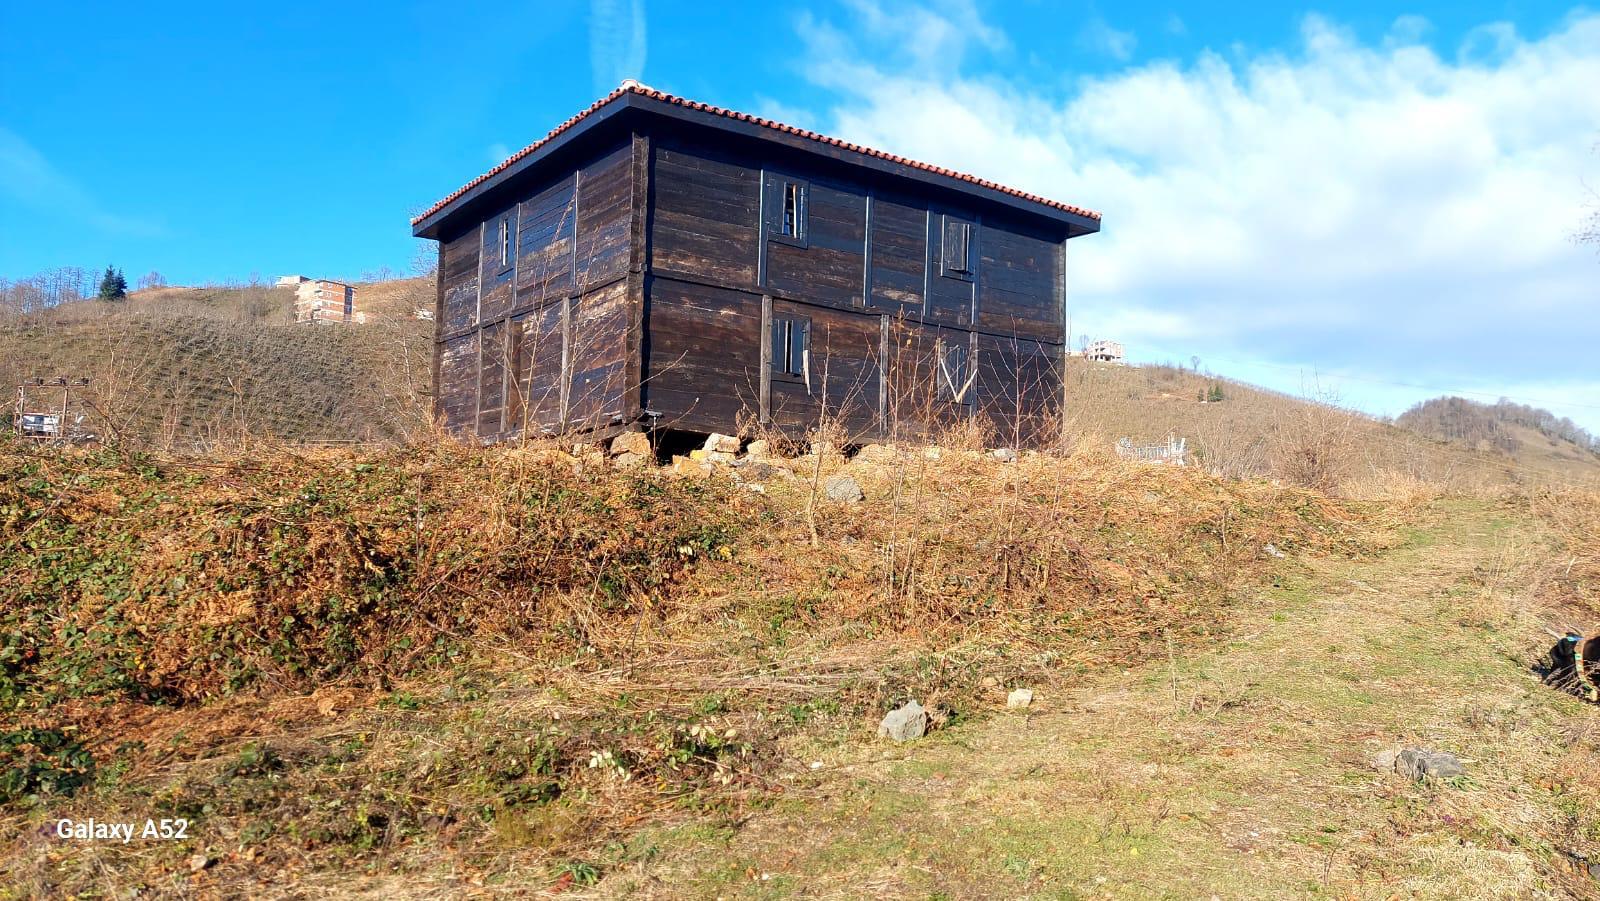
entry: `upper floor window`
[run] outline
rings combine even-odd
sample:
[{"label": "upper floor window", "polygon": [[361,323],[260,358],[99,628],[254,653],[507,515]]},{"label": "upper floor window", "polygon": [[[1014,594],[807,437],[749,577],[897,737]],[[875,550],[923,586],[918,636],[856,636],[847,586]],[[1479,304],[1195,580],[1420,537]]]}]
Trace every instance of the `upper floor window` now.
[{"label": "upper floor window", "polygon": [[499,224],[499,262],[502,267],[509,266],[513,261],[513,230],[510,215],[500,217]]},{"label": "upper floor window", "polygon": [[946,214],[943,218],[942,241],[942,274],[948,277],[970,280],[972,276],[972,223],[960,220]]},{"label": "upper floor window", "polygon": [[809,186],[806,181],[786,176],[768,173],[764,205],[766,209],[767,234],[770,239],[787,244],[806,246],[808,235],[807,215]]}]

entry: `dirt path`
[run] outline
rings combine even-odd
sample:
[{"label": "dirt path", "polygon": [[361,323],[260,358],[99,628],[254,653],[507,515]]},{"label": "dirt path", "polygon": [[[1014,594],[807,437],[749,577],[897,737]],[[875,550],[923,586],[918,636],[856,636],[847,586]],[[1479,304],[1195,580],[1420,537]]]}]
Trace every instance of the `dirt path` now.
[{"label": "dirt path", "polygon": [[[654,835],[655,852],[601,884],[607,894],[718,896],[1037,897],[1529,896],[1591,894],[1599,884],[1573,873],[1565,852],[1595,836],[1592,810],[1576,809],[1560,787],[1576,746],[1592,754],[1595,710],[1545,690],[1526,670],[1538,633],[1525,596],[1546,547],[1535,525],[1503,517],[1485,504],[1444,506],[1436,523],[1377,560],[1316,562],[1253,599],[1235,641],[1209,651],[1175,654],[1091,685],[1045,688],[1029,714],[1001,713],[896,749],[864,740],[836,749],[810,749],[821,768],[797,759],[789,798],[732,833]],[[1447,784],[1420,785],[1374,770],[1370,758],[1399,742],[1455,752],[1468,762],[1468,776]]]}]

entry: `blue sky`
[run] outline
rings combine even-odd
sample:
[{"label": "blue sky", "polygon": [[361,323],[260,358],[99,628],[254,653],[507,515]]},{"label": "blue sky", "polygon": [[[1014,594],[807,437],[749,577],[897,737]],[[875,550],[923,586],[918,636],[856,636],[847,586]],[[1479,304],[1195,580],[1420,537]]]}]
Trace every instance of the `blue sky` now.
[{"label": "blue sky", "polygon": [[853,0],[796,6],[596,0],[589,3],[279,3],[245,14],[205,4],[0,5],[0,278],[56,267],[119,265],[132,277],[154,269],[180,285],[299,272],[350,276],[413,265],[407,218],[631,76],[683,95],[776,117],[1105,211],[1106,232],[1072,244],[1073,325],[1078,334],[1120,338],[1137,360],[1189,360],[1229,375],[1297,392],[1313,382],[1361,408],[1391,414],[1443,388],[1536,401],[1600,431],[1600,255],[1570,240],[1587,216],[1585,185],[1600,186],[1600,13],[1569,5],[1483,2],[1390,7],[1357,2],[1263,12],[1234,4],[1165,3],[1134,10],[1102,3]]}]

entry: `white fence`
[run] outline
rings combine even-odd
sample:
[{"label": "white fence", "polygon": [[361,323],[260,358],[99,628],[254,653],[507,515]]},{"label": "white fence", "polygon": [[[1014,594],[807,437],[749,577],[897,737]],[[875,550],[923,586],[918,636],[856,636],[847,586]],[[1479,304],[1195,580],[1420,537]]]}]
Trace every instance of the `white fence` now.
[{"label": "white fence", "polygon": [[1124,437],[1116,443],[1116,452],[1121,458],[1157,464],[1185,466],[1186,438],[1170,437],[1162,444],[1135,445],[1130,438]]}]

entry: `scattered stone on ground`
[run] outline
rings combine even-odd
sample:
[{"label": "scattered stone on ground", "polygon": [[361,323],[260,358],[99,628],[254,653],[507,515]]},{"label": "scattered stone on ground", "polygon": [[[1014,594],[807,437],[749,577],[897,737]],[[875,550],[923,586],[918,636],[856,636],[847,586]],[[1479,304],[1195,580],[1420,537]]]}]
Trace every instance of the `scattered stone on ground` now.
[{"label": "scattered stone on ground", "polygon": [[767,463],[747,458],[738,464],[738,476],[745,481],[756,482],[764,481],[772,478],[780,473],[780,469]]},{"label": "scattered stone on ground", "polygon": [[620,469],[627,469],[636,468],[644,465],[651,459],[649,456],[631,451],[625,451],[614,457],[613,464]]},{"label": "scattered stone on ground", "polygon": [[1264,553],[1275,558],[1283,558],[1287,555],[1272,543],[1267,543],[1263,549]]},{"label": "scattered stone on ground", "polygon": [[878,731],[879,737],[885,737],[897,742],[902,742],[923,737],[928,730],[929,718],[926,710],[915,700],[911,700],[901,707],[891,711],[881,721]]},{"label": "scattered stone on ground", "polygon": [[943,448],[936,446],[928,446],[923,449],[923,455],[925,459],[932,461],[937,461],[943,458],[945,452]]},{"label": "scattered stone on ground", "polygon": [[1418,781],[1428,778],[1443,779],[1465,775],[1465,770],[1458,758],[1453,754],[1418,748],[1407,748],[1399,750],[1388,750],[1376,755],[1373,761],[1375,768],[1386,771],[1391,771]]},{"label": "scattered stone on ground", "polygon": [[837,455],[839,452],[838,448],[832,441],[812,441],[809,451],[809,456],[824,456]]},{"label": "scattered stone on ground", "polygon": [[1026,708],[1030,706],[1034,698],[1034,693],[1031,689],[1019,688],[1010,692],[1007,698],[1007,708]]},{"label": "scattered stone on ground", "polygon": [[855,479],[845,475],[836,475],[829,478],[825,484],[826,497],[833,501],[847,503],[855,503],[863,500],[864,494],[860,485]]},{"label": "scattered stone on ground", "polygon": [[741,440],[735,436],[724,435],[719,433],[711,433],[703,446],[703,450],[728,454],[736,454],[740,451]]},{"label": "scattered stone on ground", "polygon": [[704,457],[707,462],[717,463],[732,464],[736,462],[737,458],[736,454],[722,451],[710,450],[712,451],[706,451]]},{"label": "scattered stone on ground", "polygon": [[750,442],[746,448],[746,453],[749,458],[760,459],[770,457],[771,453],[771,445],[769,441],[765,439],[757,439]]},{"label": "scattered stone on ground", "polygon": [[672,459],[671,465],[674,472],[694,477],[702,477],[711,475],[714,468],[711,464],[676,454]]},{"label": "scattered stone on ground", "polygon": [[887,464],[895,462],[898,457],[898,451],[891,446],[876,444],[870,444],[861,448],[853,459],[857,462],[873,464]]},{"label": "scattered stone on ground", "polygon": [[1005,463],[1015,463],[1018,459],[1018,454],[1013,448],[999,448],[992,451],[991,455],[995,460]]},{"label": "scattered stone on ground", "polygon": [[642,457],[650,457],[653,453],[649,438],[644,432],[622,432],[612,439],[609,446],[611,454],[617,455],[632,454]]}]

